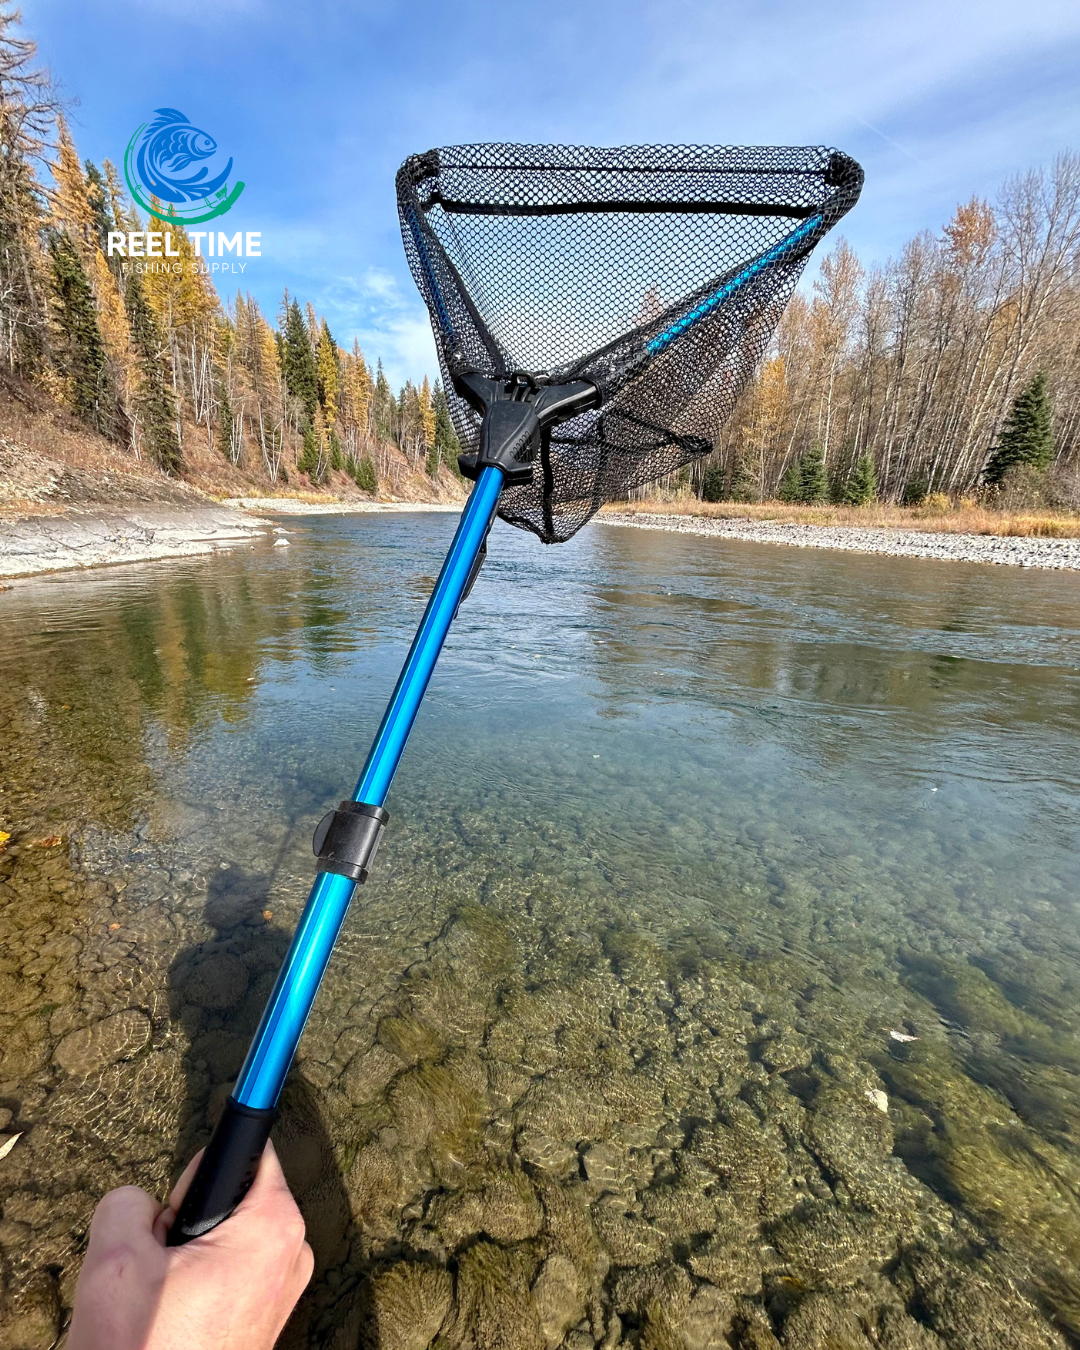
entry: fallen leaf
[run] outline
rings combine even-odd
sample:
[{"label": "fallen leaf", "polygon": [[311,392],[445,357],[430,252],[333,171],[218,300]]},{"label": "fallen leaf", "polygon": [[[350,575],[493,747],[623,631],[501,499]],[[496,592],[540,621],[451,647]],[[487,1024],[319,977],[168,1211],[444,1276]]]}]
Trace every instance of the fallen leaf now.
[{"label": "fallen leaf", "polygon": [[21,1137],[23,1132],[8,1137],[0,1146],[0,1161],[7,1156]]},{"label": "fallen leaf", "polygon": [[114,922],[109,925],[109,931],[115,931],[117,930],[122,926],[118,923]]},{"label": "fallen leaf", "polygon": [[273,918],[273,912],[268,909],[263,911],[263,918],[268,921]]},{"label": "fallen leaf", "polygon": [[58,846],[62,841],[62,837],[58,835],[52,835],[36,841],[36,846],[43,848],[50,848]]},{"label": "fallen leaf", "polygon": [[0,830],[0,852],[2,852],[11,836],[10,832]]}]

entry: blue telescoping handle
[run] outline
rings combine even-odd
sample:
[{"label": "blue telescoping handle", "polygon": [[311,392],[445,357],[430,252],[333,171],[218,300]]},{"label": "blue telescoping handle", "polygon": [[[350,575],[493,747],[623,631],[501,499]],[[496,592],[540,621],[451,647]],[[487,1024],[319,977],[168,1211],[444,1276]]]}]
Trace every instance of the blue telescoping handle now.
[{"label": "blue telescoping handle", "polygon": [[[313,886],[226,1109],[171,1230],[170,1245],[177,1245],[216,1227],[235,1208],[253,1180],[279,1096],[357,883],[347,876],[321,871]],[[489,466],[481,472],[472,491],[356,787],[352,800],[381,807],[389,790],[432,673],[492,523],[505,479],[501,469]]]}]

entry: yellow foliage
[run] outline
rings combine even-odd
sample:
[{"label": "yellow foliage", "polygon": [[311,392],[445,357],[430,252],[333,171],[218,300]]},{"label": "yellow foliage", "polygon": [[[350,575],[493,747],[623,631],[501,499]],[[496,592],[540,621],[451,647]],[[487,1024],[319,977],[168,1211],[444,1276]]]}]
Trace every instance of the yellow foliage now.
[{"label": "yellow foliage", "polygon": [[53,224],[66,230],[80,249],[84,256],[93,245],[93,215],[89,201],[82,167],[65,119],[61,116],[58,120],[58,158],[49,166],[56,185],[51,197],[51,218]]},{"label": "yellow foliage", "polygon": [[130,328],[125,308],[112,274],[100,249],[92,248],[89,261],[90,279],[97,303],[99,327],[106,352],[116,378],[118,388],[125,401],[133,393],[136,376],[136,364],[130,341]]},{"label": "yellow foliage", "polygon": [[[171,334],[184,327],[195,327],[217,317],[219,306],[217,295],[201,268],[190,239],[180,222],[167,220],[160,223],[160,230],[171,235],[172,249],[179,255],[167,271],[164,267],[144,274],[144,282],[150,304],[163,331]],[[180,266],[180,272],[173,270],[178,262]]]},{"label": "yellow foliage", "polygon": [[429,449],[434,446],[436,418],[429,381],[425,374],[419,396],[419,409],[423,438],[425,447]]},{"label": "yellow foliage", "polygon": [[320,389],[323,399],[327,424],[331,429],[335,426],[337,415],[337,403],[339,388],[338,365],[338,353],[327,326],[324,320],[321,328],[316,353],[317,371]]}]

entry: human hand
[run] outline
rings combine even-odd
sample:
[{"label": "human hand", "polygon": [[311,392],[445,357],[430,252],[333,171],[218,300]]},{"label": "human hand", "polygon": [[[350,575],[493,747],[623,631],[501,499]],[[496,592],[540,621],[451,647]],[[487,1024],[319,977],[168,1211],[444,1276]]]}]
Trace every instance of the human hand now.
[{"label": "human hand", "polygon": [[79,1278],[66,1350],[266,1350],[270,1350],[313,1273],[313,1254],[305,1238],[304,1222],[287,1185],[272,1144],[267,1143],[253,1186],[230,1218],[216,1228],[182,1246],[167,1248],[165,1238],[202,1155],[194,1157],[172,1192],[167,1209],[141,1189],[130,1185],[110,1192],[100,1201],[92,1221],[87,1252]]}]

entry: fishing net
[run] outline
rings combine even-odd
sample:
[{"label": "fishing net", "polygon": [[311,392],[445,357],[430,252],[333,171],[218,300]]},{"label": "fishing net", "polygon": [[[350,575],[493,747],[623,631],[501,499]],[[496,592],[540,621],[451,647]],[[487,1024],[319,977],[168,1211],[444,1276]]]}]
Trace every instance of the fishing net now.
[{"label": "fishing net", "polygon": [[499,504],[502,518],[552,543],[567,540],[606,502],[676,470],[711,450],[764,349],[813,247],[859,198],[861,167],[838,151],[820,147],[764,148],[661,146],[600,148],[490,144],[443,148],[407,159],[396,178],[399,210],[409,264],[431,315],[451,416],[465,451],[476,450],[482,417],[455,390],[454,379],[470,371],[501,380],[519,371],[553,384],[587,379],[598,387],[601,405],[545,431],[530,483],[507,486]]}]

